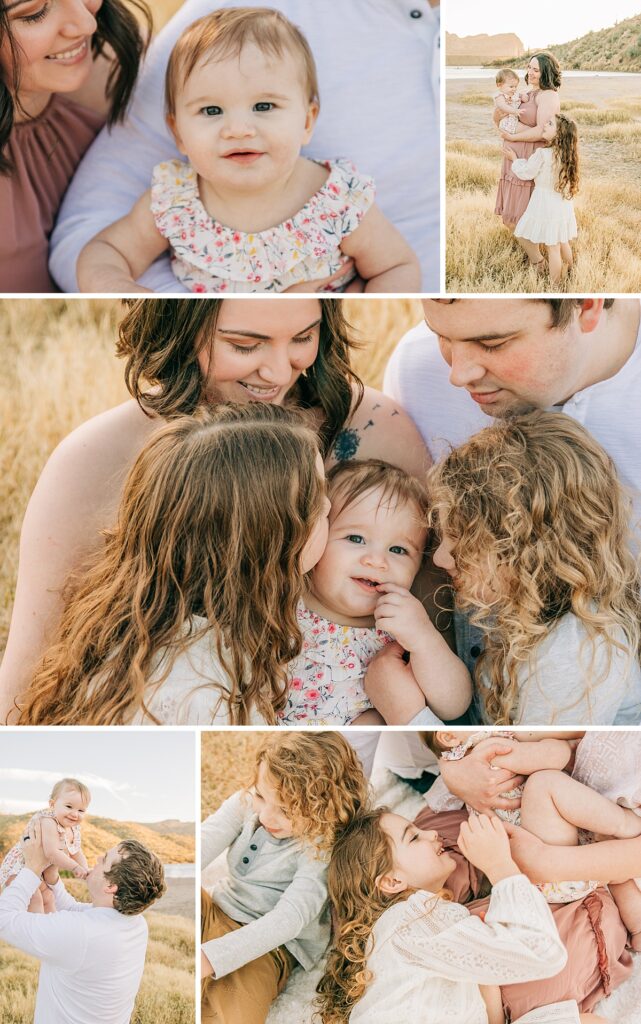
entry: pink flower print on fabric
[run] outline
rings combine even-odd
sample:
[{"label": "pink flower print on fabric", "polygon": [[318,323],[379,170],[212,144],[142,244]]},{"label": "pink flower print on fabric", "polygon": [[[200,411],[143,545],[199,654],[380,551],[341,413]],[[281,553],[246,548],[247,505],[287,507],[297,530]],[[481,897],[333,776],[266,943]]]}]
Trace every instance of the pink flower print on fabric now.
[{"label": "pink flower print on fabric", "polygon": [[300,655],[288,665],[289,692],[286,706],[279,715],[279,724],[304,723],[311,725],[347,725],[359,714],[371,707],[362,685],[367,667],[376,653],[393,640],[390,635],[374,628],[350,627],[335,623],[313,612],[300,603],[297,610],[297,616],[303,637],[303,648]]},{"label": "pink flower print on fabric", "polygon": [[[209,216],[200,199],[197,175],[189,163],[171,160],[155,166],[152,177],[151,208],[158,230],[170,243],[173,270],[177,278],[191,291],[242,293],[267,291],[282,292],[294,284],[322,279],[339,271],[349,260],[340,250],[340,243],[353,232],[374,201],[375,189],[372,179],[360,174],[348,160],[319,162],[330,172],[326,182],[295,216],[280,224],[260,232],[242,232],[219,223]],[[336,281],[332,290],[343,290],[354,272]]]}]

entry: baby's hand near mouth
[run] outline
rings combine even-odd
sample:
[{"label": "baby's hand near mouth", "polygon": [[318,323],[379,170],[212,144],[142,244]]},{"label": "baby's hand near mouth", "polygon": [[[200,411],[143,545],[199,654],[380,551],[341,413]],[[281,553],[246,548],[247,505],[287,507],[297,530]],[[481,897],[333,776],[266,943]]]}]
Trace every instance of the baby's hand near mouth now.
[{"label": "baby's hand near mouth", "polygon": [[411,653],[416,647],[420,646],[425,637],[426,632],[433,628],[428,615],[420,600],[411,594],[409,590],[392,583],[381,583],[377,588],[380,596],[374,611],[376,627],[391,634],[403,648]]}]

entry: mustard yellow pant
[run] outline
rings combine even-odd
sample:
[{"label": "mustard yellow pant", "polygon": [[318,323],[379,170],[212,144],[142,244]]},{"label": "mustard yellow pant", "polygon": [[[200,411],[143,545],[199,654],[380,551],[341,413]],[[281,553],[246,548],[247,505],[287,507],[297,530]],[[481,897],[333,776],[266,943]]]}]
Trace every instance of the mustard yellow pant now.
[{"label": "mustard yellow pant", "polygon": [[[283,989],[291,972],[296,965],[296,960],[284,946],[269,952],[220,979],[208,977],[203,979],[201,995],[202,1024],[264,1024],[272,1002]],[[201,895],[201,929],[203,942],[217,938],[243,927],[225,914],[203,889]]]}]

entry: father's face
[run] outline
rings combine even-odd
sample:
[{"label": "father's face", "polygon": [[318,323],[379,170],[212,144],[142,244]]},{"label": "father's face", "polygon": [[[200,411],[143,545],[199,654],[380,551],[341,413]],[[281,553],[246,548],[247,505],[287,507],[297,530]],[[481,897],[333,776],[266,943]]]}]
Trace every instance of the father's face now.
[{"label": "father's face", "polygon": [[432,299],[423,302],[427,324],[437,336],[442,355],[451,368],[450,380],[453,385],[465,388],[485,413],[497,417],[520,413],[539,407],[547,408],[568,399],[579,388],[580,347],[580,330],[575,321],[562,330],[552,328],[552,309],[546,302],[531,300],[485,300],[465,299],[447,303]]},{"label": "father's face", "polygon": [[86,881],[92,899],[104,893],[105,889],[109,884],[105,877],[105,873],[109,871],[116,863],[122,859],[120,854],[119,847],[115,846],[97,859],[94,868],[89,872]]}]

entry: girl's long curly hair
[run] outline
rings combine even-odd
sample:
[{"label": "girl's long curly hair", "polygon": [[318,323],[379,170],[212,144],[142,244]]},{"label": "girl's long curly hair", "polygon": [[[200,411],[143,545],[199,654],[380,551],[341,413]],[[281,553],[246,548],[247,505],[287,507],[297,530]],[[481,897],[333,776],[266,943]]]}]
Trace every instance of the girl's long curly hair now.
[{"label": "girl's long curly hair", "polygon": [[[641,609],[639,565],[631,553],[631,504],[618,480],[612,460],[596,440],[582,426],[565,414],[536,411],[484,429],[430,470],[431,520],[439,535],[453,540],[452,556],[456,566],[456,605],[472,611],[472,621],[485,631],[485,649],[477,664],[477,683],[481,688],[488,719],[503,726],[518,719],[519,681],[524,665],[535,679],[536,649],[563,616],[573,612],[587,631],[592,656],[585,673],[587,693],[606,677],[592,678],[597,644],[606,645],[608,673],[613,652],[625,652],[631,659],[639,655]],[[479,590],[485,582],[485,597]]]},{"label": "girl's long curly hair", "polygon": [[[140,65],[152,32],[152,20],[150,8],[144,0],[104,0],[96,14],[97,29],[90,42],[94,58],[105,53],[106,48],[113,52],[115,58],[107,80],[107,97],[111,104],[107,122],[110,126],[124,119],[137,78]],[[11,162],[4,154],[14,123],[16,104],[20,110],[19,98],[21,51],[13,37],[5,0],[0,0],[0,45],[6,41],[10,59],[11,69],[0,71],[0,174],[10,174],[13,169]],[[139,20],[143,22],[144,32],[140,27]]]},{"label": "girl's long curly hair", "polygon": [[562,114],[556,114],[557,132],[550,144],[557,173],[557,182],[555,188],[565,199],[572,199],[579,191],[579,161],[578,126],[575,121]]},{"label": "girl's long curly hair", "polygon": [[[385,911],[408,898],[415,891],[409,888],[399,893],[387,894],[379,886],[380,876],[393,872],[394,864],[392,842],[380,823],[382,816],[391,812],[385,806],[357,814],[337,838],[331,856],[328,872],[328,893],[334,916],[334,937],[327,958],[325,972],[317,986],[316,1017],[324,1024],[347,1024],[354,1005],[363,995],[372,978],[372,973],[367,968],[367,961],[372,949],[372,932],[376,923]],[[451,900],[451,893],[444,888],[434,897]]]},{"label": "girl's long curly hair", "polygon": [[367,968],[367,960],[371,950],[372,929],[385,910],[408,897],[410,890],[390,895],[382,891],[377,883],[379,877],[394,870],[391,841],[381,826],[381,817],[390,811],[384,807],[379,807],[354,818],[335,843],[328,870],[328,894],[334,914],[334,937],[326,962],[325,972],[317,987],[317,1015],[323,1024],[347,1024],[354,1005],[363,995],[373,977]]},{"label": "girl's long curly hair", "polygon": [[361,763],[350,743],[338,732],[280,731],[265,738],[257,753],[256,770],[263,763],[281,799],[284,812],[289,819],[296,837],[313,844],[317,849],[330,852],[338,835],[344,830],[355,816],[367,808],[369,799],[368,783],[364,775]]},{"label": "girl's long curly hair", "polygon": [[[127,302],[129,309],[119,327],[118,355],[126,359],[125,377],[128,390],[145,412],[167,418],[193,413],[198,406],[213,400],[205,394],[206,382],[198,361],[198,354],[212,344],[223,299],[146,298]],[[314,362],[299,379],[292,404],[299,408],[319,411],[322,415],[319,437],[323,457],[329,454],[339,433],[360,403],[364,385],[350,367],[351,350],[357,347],[344,316],[340,300],[321,301],[321,318],[318,355]]]},{"label": "girl's long curly hair", "polygon": [[321,511],[324,488],[316,464],[318,449],[315,435],[292,413],[263,403],[219,406],[213,411],[175,420],[152,436],[129,472],[115,527],[105,532],[105,545],[86,572],[70,582],[59,634],[20,701],[20,724],[126,724],[140,710],[147,712],[146,697],[167,678],[176,659],[197,640],[210,634],[217,657],[229,679],[229,693],[213,681],[210,685],[228,705],[231,724],[245,725],[253,708],[272,724],[286,696],[285,664],[301,650],[302,638],[296,619],[296,605],[302,594],[301,554]]}]

